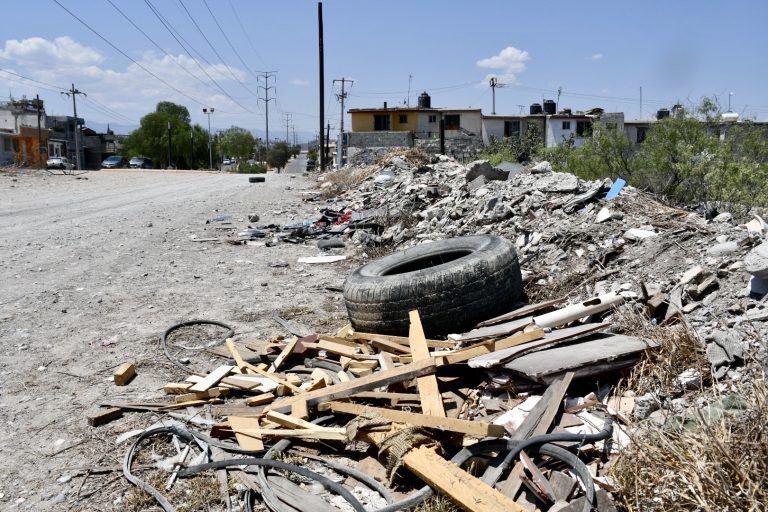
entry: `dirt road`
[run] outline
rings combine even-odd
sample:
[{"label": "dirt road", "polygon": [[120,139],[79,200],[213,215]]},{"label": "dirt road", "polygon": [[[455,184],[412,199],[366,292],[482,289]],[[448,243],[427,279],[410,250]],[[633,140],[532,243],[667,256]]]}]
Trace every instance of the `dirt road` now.
[{"label": "dirt road", "polygon": [[[339,293],[325,289],[339,286],[354,263],[309,266],[296,263],[298,257],[318,254],[315,244],[239,245],[195,239],[225,238],[248,226],[248,213],[260,214],[258,225],[293,223],[312,215],[316,205],[300,202],[300,191],[312,187],[302,176],[269,174],[265,183],[249,185],[247,176],[203,172],[131,171],[96,171],[75,177],[0,176],[0,420],[4,428],[0,432],[0,510],[118,510],[128,484],[117,473],[85,479],[72,468],[119,465],[126,447],[114,444],[117,434],[151,424],[150,414],[133,413],[116,422],[97,428],[87,427],[85,415],[102,402],[146,401],[162,396],[162,385],[182,376],[164,357],[157,337],[172,323],[197,318],[220,320],[233,326],[238,336],[264,340],[286,332],[269,319],[274,310],[313,326],[330,328],[345,323]],[[137,365],[138,377],[127,387],[117,387],[110,381],[114,368],[127,360]],[[207,219],[231,213],[229,223],[206,223]],[[267,265],[282,260],[290,266],[276,269]]]}]

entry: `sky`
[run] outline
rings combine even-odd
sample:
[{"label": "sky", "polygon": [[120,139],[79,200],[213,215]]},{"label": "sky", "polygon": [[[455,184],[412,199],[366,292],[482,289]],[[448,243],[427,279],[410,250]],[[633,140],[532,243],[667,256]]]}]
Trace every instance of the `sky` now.
[{"label": "sky", "polygon": [[[486,115],[492,110],[491,76],[504,86],[496,88],[496,114],[527,113],[530,104],[552,98],[562,108],[584,110],[594,107],[625,114],[626,119],[650,118],[657,109],[679,103],[694,105],[707,95],[746,119],[768,120],[766,52],[768,48],[768,1],[655,0],[638,1],[542,2],[502,0],[324,0],[325,114],[333,135],[341,128],[340,79],[345,79],[345,109],[415,104],[422,90],[430,94],[433,107],[480,107]],[[187,106],[193,121],[207,127],[208,119],[201,109],[214,108],[210,121],[213,131],[239,125],[263,135],[266,120],[264,95],[268,93],[270,138],[290,136],[305,141],[319,131],[318,1],[298,0],[4,0],[0,44],[0,99],[41,96],[49,115],[72,115],[72,99],[59,93],[73,85],[88,96],[78,95],[78,116],[98,130],[109,124],[119,133],[127,133],[162,100]],[[274,71],[265,84],[262,71]],[[345,130],[351,121],[345,114]]]}]

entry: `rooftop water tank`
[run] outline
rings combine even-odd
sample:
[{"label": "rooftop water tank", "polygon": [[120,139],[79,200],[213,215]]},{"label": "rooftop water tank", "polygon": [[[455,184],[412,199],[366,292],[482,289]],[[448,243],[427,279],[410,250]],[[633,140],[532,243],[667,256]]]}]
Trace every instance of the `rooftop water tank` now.
[{"label": "rooftop water tank", "polygon": [[431,108],[431,99],[429,95],[424,91],[419,95],[418,100],[418,107],[421,108]]},{"label": "rooftop water tank", "polygon": [[543,113],[542,105],[538,103],[534,103],[530,105],[530,109],[529,111],[530,115],[534,115]]},{"label": "rooftop water tank", "polygon": [[551,100],[544,100],[543,104],[543,108],[544,112],[548,115],[555,115],[556,113],[556,105],[555,101]]},{"label": "rooftop water tank", "polygon": [[669,109],[664,108],[657,110],[657,120],[660,120],[664,118],[668,118],[670,116],[670,112]]}]

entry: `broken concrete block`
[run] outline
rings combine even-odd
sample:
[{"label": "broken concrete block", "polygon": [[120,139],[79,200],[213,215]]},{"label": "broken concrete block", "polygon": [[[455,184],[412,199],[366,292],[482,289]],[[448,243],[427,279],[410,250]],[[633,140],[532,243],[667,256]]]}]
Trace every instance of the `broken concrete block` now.
[{"label": "broken concrete block", "polygon": [[578,190],[579,186],[579,179],[574,175],[567,173],[554,172],[552,173],[541,177],[536,181],[535,186],[540,192],[549,193],[553,192],[557,193],[574,192]]},{"label": "broken concrete block", "polygon": [[653,231],[636,228],[630,228],[623,235],[625,239],[636,241],[658,236],[658,234]]},{"label": "broken concrete block", "polygon": [[487,184],[487,180],[484,176],[480,175],[468,183],[468,189],[473,192],[477,190]]},{"label": "broken concrete block", "polygon": [[719,223],[726,223],[731,222],[731,221],[733,217],[731,213],[727,212],[723,212],[715,217],[712,221]]},{"label": "broken concrete block", "polygon": [[768,279],[768,241],[751,250],[744,259],[744,270],[756,277],[763,279]]},{"label": "broken concrete block", "polygon": [[546,161],[543,161],[531,167],[530,172],[534,174],[540,174],[552,172],[552,166],[550,162]]},{"label": "broken concrete block", "polygon": [[702,266],[698,265],[691,268],[683,274],[680,280],[680,284],[684,285],[692,282],[696,282],[703,276],[704,270]]},{"label": "broken concrete block", "polygon": [[732,253],[738,250],[739,246],[737,241],[726,241],[728,242],[719,243],[707,249],[707,253],[713,256],[720,256]]},{"label": "broken concrete block", "polygon": [[611,211],[604,207],[597,213],[597,215],[595,221],[595,223],[601,223],[611,219],[612,215]]},{"label": "broken concrete block", "polygon": [[733,363],[738,359],[742,359],[744,355],[744,344],[734,332],[715,331],[714,333],[706,338],[707,343],[706,352],[707,358],[714,368],[727,364]]},{"label": "broken concrete block", "polygon": [[483,176],[489,180],[494,180],[507,181],[509,174],[509,172],[494,168],[488,160],[478,160],[469,164],[466,176],[467,181],[472,181],[479,176]]},{"label": "broken concrete block", "polygon": [[640,420],[648,418],[651,414],[659,408],[659,403],[657,397],[651,393],[635,398],[635,406],[633,411],[633,415]]}]

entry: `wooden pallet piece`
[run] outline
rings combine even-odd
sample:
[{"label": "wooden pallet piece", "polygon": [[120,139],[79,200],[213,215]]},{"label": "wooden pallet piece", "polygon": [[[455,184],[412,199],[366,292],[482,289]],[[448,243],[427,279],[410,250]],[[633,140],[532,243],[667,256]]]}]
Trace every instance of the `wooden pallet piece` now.
[{"label": "wooden pallet piece", "polygon": [[247,398],[245,402],[247,406],[253,407],[270,403],[275,400],[275,396],[271,393],[262,393],[262,394]]},{"label": "wooden pallet piece", "polygon": [[444,364],[453,364],[465,362],[486,355],[492,355],[496,352],[541,339],[546,335],[543,330],[536,328],[527,332],[523,332],[497,341],[490,340],[462,349],[445,354],[436,353],[437,360]]},{"label": "wooden pallet piece", "polygon": [[215,387],[204,391],[188,393],[176,396],[175,401],[178,404],[200,400],[207,400],[213,398],[223,397],[229,395],[229,389],[225,388]]},{"label": "wooden pallet piece", "polygon": [[[434,374],[417,377],[417,386],[421,397],[422,411],[425,415],[440,417],[445,418],[445,412],[436,377]],[[414,361],[422,361],[431,359],[425,336],[418,312],[415,310],[409,312],[410,323],[409,334],[409,343]]]},{"label": "wooden pallet piece", "polygon": [[87,415],[87,422],[89,426],[96,427],[100,426],[115,420],[123,416],[123,409],[116,407],[111,407],[107,408],[101,408],[96,412]]},{"label": "wooden pallet piece", "polygon": [[430,359],[401,366],[388,371],[381,371],[356,379],[302,394],[300,396],[284,397],[270,405],[270,409],[285,413],[289,412],[293,403],[300,400],[305,400],[310,408],[320,403],[350,396],[359,392],[371,390],[434,372],[436,368],[434,361]]},{"label": "wooden pallet piece", "polygon": [[264,445],[261,437],[256,435],[244,434],[242,431],[249,428],[259,428],[259,417],[254,417],[228,416],[228,422],[234,433],[240,449],[247,450],[259,451],[264,449]]},{"label": "wooden pallet piece", "polygon": [[[409,352],[409,338],[403,336],[385,335],[361,332],[355,332],[351,335],[353,339],[361,339],[371,341],[382,341],[388,343],[395,343],[405,347]],[[427,339],[427,344],[429,348],[453,348],[457,345],[452,341]]]},{"label": "wooden pallet piece", "polygon": [[269,367],[268,372],[273,372],[277,371],[287,358],[291,355],[300,339],[294,335],[288,342],[282,350],[275,360]]},{"label": "wooden pallet piece", "polygon": [[190,382],[174,382],[172,383],[168,383],[162,388],[166,394],[176,394],[174,395],[184,394],[188,393],[190,388],[194,385]]},{"label": "wooden pallet piece", "polygon": [[402,423],[410,425],[435,429],[444,431],[481,437],[502,437],[507,433],[502,425],[495,425],[483,422],[433,416],[396,410],[337,401],[319,405],[320,410],[330,409],[331,411],[349,414],[357,416],[362,415],[370,415],[379,416],[397,423]]}]

